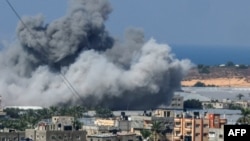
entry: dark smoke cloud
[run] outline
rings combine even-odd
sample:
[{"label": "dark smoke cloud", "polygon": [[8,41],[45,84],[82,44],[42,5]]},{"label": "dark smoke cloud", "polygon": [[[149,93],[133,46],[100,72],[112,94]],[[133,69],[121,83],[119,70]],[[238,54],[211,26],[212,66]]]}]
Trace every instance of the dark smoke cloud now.
[{"label": "dark smoke cloud", "polygon": [[[11,105],[31,105],[48,106],[66,103],[78,104],[82,104],[86,106],[105,105],[113,109],[141,109],[152,108],[164,104],[168,104],[175,90],[180,88],[180,82],[192,64],[189,60],[180,60],[176,59],[169,46],[165,44],[159,44],[153,39],[145,41],[144,34],[142,29],[129,29],[125,32],[124,39],[120,40],[112,38],[105,29],[104,23],[112,9],[108,1],[102,0],[72,0],[67,14],[63,17],[49,24],[45,24],[41,15],[33,17],[24,17],[23,20],[28,29],[23,24],[19,23],[17,29],[17,33],[19,41],[10,45],[0,52],[0,93],[2,94],[6,104]],[[63,81],[59,71],[70,81],[81,97],[81,99],[71,91]],[[56,71],[51,71],[51,66],[56,66]]]},{"label": "dark smoke cloud", "polygon": [[83,0],[77,0],[72,3],[71,8],[66,16],[45,25],[43,17],[39,15],[35,17],[27,17],[23,18],[25,25],[20,22],[17,29],[17,33],[22,47],[32,54],[42,63],[48,63],[60,65],[68,65],[73,62],[75,58],[83,49],[87,49],[104,50],[111,47],[113,44],[113,40],[108,34],[105,30],[104,22],[107,18],[112,9],[107,1],[93,0]]}]

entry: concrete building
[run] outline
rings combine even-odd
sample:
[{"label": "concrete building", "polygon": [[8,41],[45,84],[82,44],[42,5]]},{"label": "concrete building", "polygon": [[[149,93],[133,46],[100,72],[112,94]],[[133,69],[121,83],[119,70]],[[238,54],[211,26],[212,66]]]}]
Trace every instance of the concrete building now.
[{"label": "concrete building", "polygon": [[116,119],[105,119],[97,118],[96,120],[95,118],[94,124],[97,126],[106,126],[113,127],[118,125],[118,124]]},{"label": "concrete building", "polygon": [[183,109],[184,107],[184,97],[179,95],[174,95],[169,106],[169,108],[176,109]]},{"label": "concrete building", "polygon": [[240,107],[245,108],[250,108],[250,102],[245,100],[237,100],[239,101],[234,101],[233,104]]},{"label": "concrete building", "polygon": [[86,141],[86,131],[75,130],[73,124],[74,118],[70,116],[54,116],[53,118],[52,116],[51,122],[43,122],[45,121],[39,122],[37,129],[26,129],[25,132],[25,138],[28,138],[34,141]]},{"label": "concrete building", "polygon": [[209,128],[208,141],[224,141],[224,126],[220,127],[222,128]]},{"label": "concrete building", "polygon": [[34,141],[86,141],[86,132],[84,131],[58,131],[44,130],[26,129],[25,132],[25,137],[33,140]]},{"label": "concrete building", "polygon": [[219,128],[225,124],[226,124],[226,119],[221,119],[219,114],[212,114],[200,115],[200,113],[199,112],[195,112],[192,114],[183,113],[180,115],[176,115],[176,117],[174,119],[174,125],[173,140],[176,141],[182,141],[186,140],[191,141],[208,141],[208,138],[209,128]]},{"label": "concrete building", "polygon": [[3,141],[24,141],[25,139],[25,132],[23,131],[17,131],[11,130],[7,132],[0,132],[0,140]]},{"label": "concrete building", "polygon": [[175,116],[175,112],[171,109],[165,108],[158,108],[160,109],[156,109],[154,112],[153,116],[156,117],[174,117]]},{"label": "concrete building", "polygon": [[228,109],[229,107],[229,103],[221,102],[217,101],[219,102],[202,102],[202,105],[205,110],[208,106],[209,107],[210,104],[213,108],[218,109]]},{"label": "concrete building", "polygon": [[87,136],[87,141],[135,141],[137,140],[136,135],[137,134],[126,132],[116,132],[118,133],[113,133],[97,134]]}]

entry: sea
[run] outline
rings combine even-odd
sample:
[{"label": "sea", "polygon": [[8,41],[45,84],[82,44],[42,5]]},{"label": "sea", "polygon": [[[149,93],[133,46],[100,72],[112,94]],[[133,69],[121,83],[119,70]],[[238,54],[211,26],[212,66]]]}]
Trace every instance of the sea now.
[{"label": "sea", "polygon": [[176,55],[174,56],[178,59],[188,59],[195,64],[212,65],[218,65],[225,64],[230,61],[234,63],[235,64],[239,64],[250,65],[250,46],[248,47],[240,47],[234,46],[236,47],[218,46],[195,46],[175,45],[170,45],[172,51],[171,52]]}]

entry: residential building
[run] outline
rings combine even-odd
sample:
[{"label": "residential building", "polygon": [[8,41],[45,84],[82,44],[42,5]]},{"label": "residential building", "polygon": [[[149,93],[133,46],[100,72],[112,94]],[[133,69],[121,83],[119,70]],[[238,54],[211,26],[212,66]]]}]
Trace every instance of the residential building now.
[{"label": "residential building", "polygon": [[53,130],[55,131],[47,130],[40,130],[30,129],[26,129],[25,132],[25,137],[33,140],[34,141],[86,141],[86,132],[84,131],[65,131]]},{"label": "residential building", "polygon": [[210,102],[202,102],[203,108],[205,109],[208,108],[212,108],[211,107],[208,106],[211,105],[212,107],[213,108],[218,109],[228,109],[229,107],[229,103],[222,102],[216,101],[212,101]]},{"label": "residential building", "polygon": [[239,101],[234,101],[233,104],[240,107],[245,108],[250,108],[250,102],[245,100],[237,100]]},{"label": "residential building", "polygon": [[224,141],[224,125],[220,128],[209,128],[208,141]]},{"label": "residential building", "polygon": [[0,140],[3,141],[20,141],[25,140],[25,132],[23,131],[7,130],[9,131],[4,130],[6,131],[0,132]]},{"label": "residential building", "polygon": [[174,117],[175,115],[175,111],[174,113],[173,109],[163,108],[159,108],[155,110],[153,116],[156,117]]},{"label": "residential building", "polygon": [[209,127],[214,128],[219,128],[223,125],[226,124],[227,119],[221,119],[219,114],[208,114],[202,115],[198,112],[193,112],[195,113],[183,113],[179,115],[176,115],[175,119],[174,117],[174,125],[173,140],[176,141],[182,141],[186,140],[191,141],[208,141],[208,139]]},{"label": "residential building", "polygon": [[97,126],[106,126],[113,127],[118,125],[116,124],[118,124],[116,119],[103,119],[99,118],[95,120],[94,124]]},{"label": "residential building", "polygon": [[53,118],[52,116],[51,122],[45,122],[43,121],[38,123],[38,127],[35,129],[26,129],[25,132],[25,137],[30,139],[34,141],[86,141],[86,131],[78,130],[74,129],[73,122],[74,122],[74,118],[70,116],[54,116]]},{"label": "residential building", "polygon": [[176,109],[183,109],[184,107],[184,97],[179,95],[174,95],[169,106],[169,108]]}]

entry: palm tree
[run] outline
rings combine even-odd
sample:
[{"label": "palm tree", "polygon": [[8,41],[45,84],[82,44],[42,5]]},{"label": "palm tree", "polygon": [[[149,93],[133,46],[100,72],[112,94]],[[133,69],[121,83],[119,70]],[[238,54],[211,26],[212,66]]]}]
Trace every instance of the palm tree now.
[{"label": "palm tree", "polygon": [[157,121],[153,121],[151,129],[153,133],[154,139],[154,141],[157,141],[157,137],[159,132],[161,131],[163,126],[162,123],[162,122]]},{"label": "palm tree", "polygon": [[40,119],[46,119],[51,118],[51,114],[49,109],[48,108],[44,108],[42,109],[37,111],[38,115],[42,118]]},{"label": "palm tree", "polygon": [[141,135],[143,139],[143,141],[148,141],[149,138],[151,134],[152,133],[148,130],[147,130],[144,129],[140,131]]},{"label": "palm tree", "polygon": [[57,116],[58,114],[58,108],[54,106],[50,106],[52,107],[49,107],[51,117],[52,116]]},{"label": "palm tree", "polygon": [[250,116],[249,118],[250,114],[250,109],[248,108],[244,109],[243,107],[241,110],[241,113],[242,117],[240,117],[237,121],[238,123],[245,124],[250,124]]},{"label": "palm tree", "polygon": [[241,98],[245,96],[244,95],[240,93],[236,96],[239,100],[243,99]]}]

